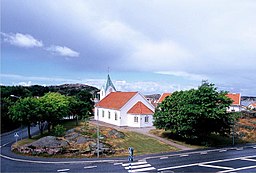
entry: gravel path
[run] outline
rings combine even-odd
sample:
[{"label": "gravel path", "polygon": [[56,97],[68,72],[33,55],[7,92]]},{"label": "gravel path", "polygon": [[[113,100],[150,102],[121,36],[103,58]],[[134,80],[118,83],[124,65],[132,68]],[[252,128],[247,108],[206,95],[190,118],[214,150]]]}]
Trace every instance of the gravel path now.
[{"label": "gravel path", "polygon": [[[190,148],[186,146],[178,144],[169,140],[162,138],[153,134],[149,133],[150,130],[155,129],[155,127],[145,128],[128,127],[120,127],[110,124],[98,121],[100,127],[101,126],[109,127],[119,130],[126,130],[135,132],[140,133],[142,134],[156,139],[167,144],[177,148],[181,150],[191,150],[194,148]],[[90,123],[97,125],[97,121],[93,120],[91,120]]]}]

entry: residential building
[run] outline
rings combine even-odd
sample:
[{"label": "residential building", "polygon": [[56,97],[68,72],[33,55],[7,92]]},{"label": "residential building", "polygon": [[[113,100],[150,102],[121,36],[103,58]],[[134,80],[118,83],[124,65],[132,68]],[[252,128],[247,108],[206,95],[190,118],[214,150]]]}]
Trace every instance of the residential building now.
[{"label": "residential building", "polygon": [[232,100],[233,102],[230,107],[227,108],[227,111],[230,112],[240,112],[241,110],[241,97],[240,93],[228,93],[226,96]]}]

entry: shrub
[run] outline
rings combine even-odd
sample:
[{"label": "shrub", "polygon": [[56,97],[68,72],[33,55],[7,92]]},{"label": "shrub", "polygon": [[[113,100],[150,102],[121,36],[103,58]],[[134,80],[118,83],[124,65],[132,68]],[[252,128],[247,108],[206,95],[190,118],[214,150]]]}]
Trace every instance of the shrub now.
[{"label": "shrub", "polygon": [[59,124],[55,126],[54,129],[54,135],[58,137],[63,136],[66,130],[66,127],[65,129],[63,125],[59,125]]}]

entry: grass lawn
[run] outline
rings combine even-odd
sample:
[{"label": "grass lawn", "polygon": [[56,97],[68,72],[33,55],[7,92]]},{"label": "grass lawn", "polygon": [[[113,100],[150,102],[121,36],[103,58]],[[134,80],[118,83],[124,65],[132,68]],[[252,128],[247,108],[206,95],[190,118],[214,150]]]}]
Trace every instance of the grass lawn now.
[{"label": "grass lawn", "polygon": [[134,149],[134,154],[137,155],[147,154],[154,153],[161,153],[166,152],[177,151],[178,149],[169,145],[168,145],[150,137],[134,132],[127,131],[123,131],[124,135],[125,133],[125,137],[124,139],[120,139],[112,140],[111,144],[115,147],[117,151],[119,151],[120,152],[115,155],[127,155],[128,153],[128,149],[129,147],[133,147]]}]

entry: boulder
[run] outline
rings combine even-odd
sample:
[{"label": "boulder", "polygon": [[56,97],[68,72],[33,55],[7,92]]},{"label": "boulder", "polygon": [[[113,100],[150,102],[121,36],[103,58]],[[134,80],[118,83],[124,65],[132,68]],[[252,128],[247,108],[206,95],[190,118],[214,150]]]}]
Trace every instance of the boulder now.
[{"label": "boulder", "polygon": [[108,132],[108,136],[114,138],[124,138],[125,136],[126,135],[122,132],[115,130],[117,129],[113,129]]},{"label": "boulder", "polygon": [[44,148],[48,147],[52,148],[57,147],[66,147],[70,144],[68,142],[57,138],[58,137],[52,136],[48,136],[44,137],[36,141],[31,143],[32,144],[24,145],[32,149],[39,148]]}]

